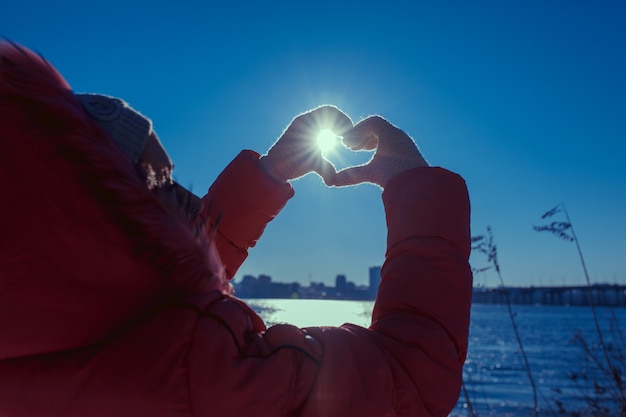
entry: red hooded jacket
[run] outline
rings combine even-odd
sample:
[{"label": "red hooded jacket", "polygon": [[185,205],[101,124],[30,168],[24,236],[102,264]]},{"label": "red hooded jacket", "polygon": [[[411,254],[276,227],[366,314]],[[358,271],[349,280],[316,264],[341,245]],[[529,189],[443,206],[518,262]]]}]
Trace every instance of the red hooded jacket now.
[{"label": "red hooded jacket", "polygon": [[[169,214],[136,174],[131,163],[82,110],[67,83],[45,60],[18,46],[0,42],[0,183],[2,194],[0,233],[0,416],[126,417],[149,416],[245,416],[358,417],[447,415],[457,401],[467,346],[472,279],[469,265],[469,201],[462,178],[440,168],[416,168],[391,180],[383,193],[388,229],[386,260],[369,330],[355,325],[301,329],[284,324],[268,328],[245,303],[221,291],[219,268],[205,240],[196,238],[187,226]],[[207,224],[219,223],[213,241],[229,279],[233,276],[268,224],[294,194],[290,185],[272,182],[258,167],[258,154],[245,150],[223,171],[204,198]]]}]

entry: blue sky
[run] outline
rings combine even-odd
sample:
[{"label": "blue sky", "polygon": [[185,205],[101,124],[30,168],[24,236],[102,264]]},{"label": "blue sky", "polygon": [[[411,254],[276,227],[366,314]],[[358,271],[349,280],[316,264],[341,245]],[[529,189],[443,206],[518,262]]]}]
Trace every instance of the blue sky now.
[{"label": "blue sky", "polygon": [[[76,91],[117,95],[148,116],[176,164],[175,177],[201,195],[223,168],[242,148],[265,152],[294,115],[323,103],[335,104],[356,120],[371,114],[381,114],[413,136],[430,163],[458,172],[466,179],[472,199],[472,234],[483,234],[489,224],[493,230],[504,280],[511,285],[577,285],[585,282],[574,245],[532,230],[541,214],[562,201],[566,205],[579,238],[592,281],[626,284],[626,78],[626,2],[525,1],[439,2],[319,2],[302,5],[291,2],[136,2],[115,0],[95,5],[82,1],[34,2],[26,0],[3,5],[0,15],[0,34],[40,52],[55,65]],[[358,284],[366,284],[368,267],[383,263],[386,233],[379,188],[370,185],[330,190],[314,174],[294,182],[296,195],[270,227],[238,274],[270,274],[275,281],[332,282],[340,272]],[[368,160],[369,154],[350,155],[346,152],[329,157],[340,167]],[[500,282],[491,271],[476,275],[474,283],[493,287]],[[486,265],[481,256],[471,256],[474,267]]]}]

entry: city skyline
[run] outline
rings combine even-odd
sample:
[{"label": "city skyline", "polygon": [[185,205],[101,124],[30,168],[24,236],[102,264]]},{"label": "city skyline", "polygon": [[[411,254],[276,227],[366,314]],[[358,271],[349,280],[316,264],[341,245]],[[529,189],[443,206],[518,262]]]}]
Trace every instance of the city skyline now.
[{"label": "city skyline", "polygon": [[[492,287],[474,286],[473,291],[472,303],[481,304],[539,305],[558,306],[607,306],[622,307],[626,306],[626,285],[608,284],[594,284],[590,286],[564,286]],[[288,282],[279,282],[273,281],[271,276],[261,274],[257,276],[246,275],[239,281],[233,282],[236,297],[247,299],[314,299],[368,301],[375,301],[381,276],[381,267],[370,267],[369,272],[369,285],[357,285],[342,274],[336,275],[333,287],[320,282],[310,282],[307,287],[296,281]]]},{"label": "city skyline", "polygon": [[368,285],[358,285],[354,282],[349,280],[344,274],[337,274],[334,279],[334,286],[329,286],[323,281],[319,282],[311,281],[306,286],[296,280],[289,282],[273,281],[272,277],[264,274],[254,275],[245,275],[239,280],[232,280],[236,295],[242,298],[320,298],[366,300],[374,300],[381,280],[381,266],[374,266],[369,268],[368,279]]}]

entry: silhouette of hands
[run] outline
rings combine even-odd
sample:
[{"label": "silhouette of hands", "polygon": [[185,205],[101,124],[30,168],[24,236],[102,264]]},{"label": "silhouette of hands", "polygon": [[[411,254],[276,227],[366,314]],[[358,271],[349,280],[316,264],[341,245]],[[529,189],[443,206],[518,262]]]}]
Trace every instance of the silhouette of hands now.
[{"label": "silhouette of hands", "polygon": [[384,189],[389,180],[407,170],[418,167],[428,167],[428,164],[421,154],[414,141],[404,132],[380,116],[371,116],[359,122],[350,130],[343,133],[343,144],[352,151],[375,150],[373,157],[365,164],[344,169],[336,173],[332,184],[339,187],[353,185],[367,182],[375,184]]},{"label": "silhouette of hands", "polygon": [[270,177],[279,182],[284,182],[301,177],[311,172],[319,174],[327,185],[333,185],[336,170],[332,163],[323,157],[322,152],[316,142],[318,133],[323,129],[330,129],[339,136],[353,127],[351,119],[337,107],[325,105],[301,114],[295,118],[259,162],[261,166]]},{"label": "silhouette of hands", "polygon": [[[301,114],[294,119],[280,137],[260,160],[261,166],[270,177],[279,182],[284,182],[301,177],[311,172],[315,172],[320,175],[326,184],[340,187],[372,182],[384,189],[389,180],[412,168],[429,166],[413,140],[403,131],[380,116],[371,116],[354,125],[350,118],[335,106],[325,105]],[[337,172],[331,162],[324,158],[316,142],[318,133],[323,129],[329,129],[339,136],[343,136],[343,145],[353,151],[376,151],[366,164],[347,168]]]}]

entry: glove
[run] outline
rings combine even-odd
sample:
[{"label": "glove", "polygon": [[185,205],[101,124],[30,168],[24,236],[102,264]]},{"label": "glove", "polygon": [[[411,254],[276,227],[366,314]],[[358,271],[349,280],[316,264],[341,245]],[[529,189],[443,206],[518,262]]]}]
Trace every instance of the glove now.
[{"label": "glove", "polygon": [[353,127],[351,119],[337,107],[325,105],[306,112],[296,117],[264,156],[260,160],[260,165],[270,177],[279,182],[284,182],[301,177],[311,172],[319,174],[327,185],[332,185],[336,171],[333,165],[322,156],[322,152],[316,142],[318,133],[323,129],[331,129],[336,135],[341,135]]},{"label": "glove", "polygon": [[404,132],[380,116],[371,116],[356,124],[353,129],[343,134],[343,144],[353,151],[368,150],[377,150],[369,161],[362,165],[347,168],[336,173],[333,184],[339,187],[353,185],[367,182],[375,184],[384,189],[389,180],[407,170],[418,167],[428,167],[428,164],[421,154],[413,140]]}]

